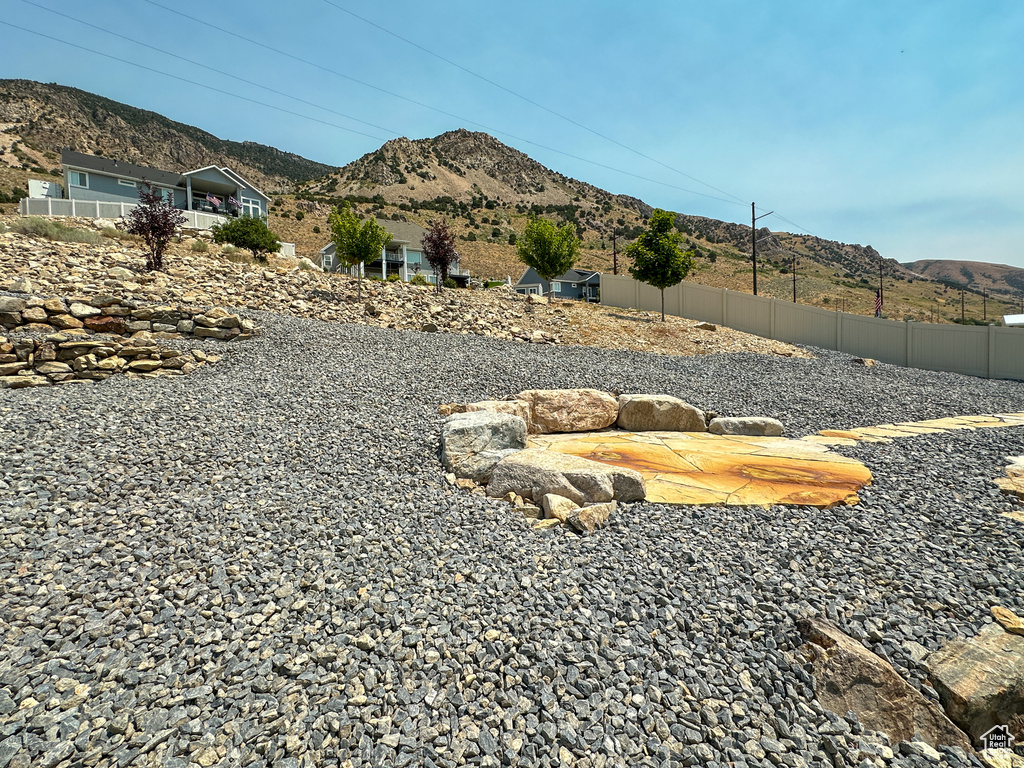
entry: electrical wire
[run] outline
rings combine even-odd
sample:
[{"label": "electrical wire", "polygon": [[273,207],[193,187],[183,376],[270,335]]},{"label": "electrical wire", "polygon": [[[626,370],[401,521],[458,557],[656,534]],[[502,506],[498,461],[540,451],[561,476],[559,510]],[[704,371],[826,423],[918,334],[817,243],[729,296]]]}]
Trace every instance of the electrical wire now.
[{"label": "electrical wire", "polygon": [[195,86],[284,113],[379,141],[386,141],[382,137],[360,131],[264,102],[248,97],[150,67],[53,36],[17,25],[1,19],[0,24],[31,34],[106,58]]},{"label": "electrical wire", "polygon": [[[336,115],[399,137],[400,132],[355,117],[272,88],[222,70],[217,70],[221,75],[269,92]],[[21,2],[46,11],[128,42],[160,53],[191,65],[195,62],[185,57],[150,44],[146,44],[98,25],[94,24],[42,5],[31,0],[21,0]]]},{"label": "electrical wire", "polygon": [[464,72],[523,101],[634,154],[730,198],[746,206],[746,202],[730,193],[658,160],[644,153],[548,107],[493,80],[390,30],[383,26],[355,13],[331,0],[322,0],[328,5],[355,18]]},{"label": "electrical wire", "polygon": [[502,136],[550,152],[633,178],[702,197],[730,204],[746,204],[675,185],[618,168],[554,148],[436,107],[351,76],[331,68],[245,36],[228,29],[151,0],[142,0],[150,5],[177,16],[293,60],[379,92],[454,119],[463,124],[476,126],[494,135]]}]

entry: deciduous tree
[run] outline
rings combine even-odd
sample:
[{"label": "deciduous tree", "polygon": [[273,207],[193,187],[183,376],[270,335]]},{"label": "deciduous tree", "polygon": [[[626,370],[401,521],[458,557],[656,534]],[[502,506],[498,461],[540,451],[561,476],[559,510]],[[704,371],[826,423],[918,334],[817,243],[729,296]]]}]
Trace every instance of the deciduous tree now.
[{"label": "deciduous tree", "polygon": [[664,304],[664,289],[677,284],[688,275],[693,265],[693,255],[691,251],[682,252],[679,246],[682,239],[680,234],[674,231],[674,215],[670,212],[656,208],[652,213],[648,227],[635,242],[629,245],[623,253],[634,260],[630,270],[631,275],[636,279],[660,289],[662,323],[665,319]]},{"label": "deciduous tree", "polygon": [[149,250],[146,265],[148,271],[161,271],[163,267],[163,255],[170,242],[179,232],[186,220],[185,215],[164,198],[160,190],[155,188],[144,179],[139,189],[139,204],[127,213],[117,225],[122,231],[141,237]]},{"label": "deciduous tree", "polygon": [[[392,238],[390,233],[373,218],[362,221],[350,207],[347,201],[329,214],[328,222],[336,250],[335,254],[340,262],[350,268],[381,257],[381,252]],[[357,297],[361,300],[361,267],[357,272]]]},{"label": "deciduous tree", "polygon": [[431,226],[422,239],[423,254],[435,273],[436,277],[436,291],[441,293],[444,283],[448,278],[451,267],[459,262],[460,256],[455,247],[455,235],[445,218],[439,221],[431,222]]},{"label": "deciduous tree", "polygon": [[534,218],[527,226],[522,236],[517,240],[516,247],[519,258],[528,266],[533,268],[541,278],[549,282],[572,268],[579,257],[580,241],[572,224],[567,224],[556,228],[552,222],[542,218]]},{"label": "deciduous tree", "polygon": [[217,243],[227,242],[237,247],[250,251],[257,260],[265,262],[268,254],[280,251],[281,243],[277,235],[271,231],[264,220],[258,217],[243,216],[212,228],[214,239]]}]

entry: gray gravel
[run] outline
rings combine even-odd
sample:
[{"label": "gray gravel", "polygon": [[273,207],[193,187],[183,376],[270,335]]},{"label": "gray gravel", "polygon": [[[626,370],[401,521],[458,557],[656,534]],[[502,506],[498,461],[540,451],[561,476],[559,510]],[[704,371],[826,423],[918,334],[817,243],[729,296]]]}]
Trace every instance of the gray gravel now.
[{"label": "gray gravel", "polygon": [[[882,654],[928,695],[933,695],[912,653],[976,631],[995,602],[1024,612],[1021,525],[998,515],[1015,506],[991,485],[1005,455],[1024,453],[1024,428],[954,433],[841,449],[868,464],[877,479],[853,508],[676,508],[645,503],[621,506],[612,526],[588,538],[560,530],[535,533],[505,505],[447,487],[438,459],[439,403],[498,397],[526,388],[583,386],[671,394],[724,415],[762,414],[783,420],[791,434],[909,419],[1024,409],[1024,385],[883,366],[868,370],[833,352],[808,360],[743,355],[672,358],[581,348],[540,347],[471,337],[395,332],[254,314],[265,335],[236,345],[207,344],[226,358],[187,377],[138,382],[116,377],[98,386],[0,392],[0,617],[0,766],[455,766],[801,766],[931,765],[918,749],[893,744],[818,706],[795,650],[794,618],[820,612]],[[963,754],[945,753],[950,766],[970,764]]]}]

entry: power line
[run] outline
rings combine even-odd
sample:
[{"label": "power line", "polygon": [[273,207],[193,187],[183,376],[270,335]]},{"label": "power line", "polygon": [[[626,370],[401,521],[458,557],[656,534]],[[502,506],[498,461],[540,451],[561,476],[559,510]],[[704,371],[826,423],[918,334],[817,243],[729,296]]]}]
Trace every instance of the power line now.
[{"label": "power line", "polygon": [[[269,92],[336,115],[400,137],[400,132],[361,119],[272,88],[222,70],[217,70],[220,74],[248,85],[262,89]],[[146,44],[110,30],[37,3],[32,0],[21,0],[21,2],[41,9],[147,49],[155,51],[188,64],[194,64],[190,59],[150,44]]]},{"label": "power line", "polygon": [[310,60],[303,58],[185,13],[152,0],[142,0],[154,7],[285,57],[371,89],[454,119],[463,124],[475,125],[491,133],[509,138],[559,155],[640,180],[660,185],[672,189],[730,204],[741,204],[730,200],[665,182],[601,163],[530,140],[433,106],[348,75]]},{"label": "power line", "polygon": [[281,112],[366,137],[379,141],[385,141],[381,137],[353,129],[314,117],[303,114],[215,87],[210,85],[172,74],[106,53],[89,48],[85,46],[17,25],[0,19],[0,24],[31,34],[106,58],[195,86]]},{"label": "power line", "polygon": [[332,0],[322,0],[328,5],[351,16],[444,62],[488,84],[544,111],[634,154],[728,197],[740,204],[747,205],[742,199],[650,156],[540,103],[462,65],[347,9]]}]

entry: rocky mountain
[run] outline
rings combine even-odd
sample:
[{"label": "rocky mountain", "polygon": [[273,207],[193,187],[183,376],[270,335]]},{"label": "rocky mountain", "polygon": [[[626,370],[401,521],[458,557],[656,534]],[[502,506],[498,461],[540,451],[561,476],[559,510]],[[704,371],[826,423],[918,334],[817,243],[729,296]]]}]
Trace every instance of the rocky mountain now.
[{"label": "rocky mountain", "polygon": [[968,287],[977,291],[982,290],[1019,296],[1024,294],[1024,269],[1011,266],[982,262],[950,260],[919,260],[902,265],[910,271],[925,278],[958,286]]},{"label": "rocky mountain", "polygon": [[183,171],[214,163],[232,167],[266,190],[289,190],[296,182],[328,173],[331,167],[282,150],[253,142],[226,141],[196,127],[171,120],[157,113],[140,109],[74,88],[25,80],[0,80],[0,138],[0,149],[6,150],[0,160],[49,171],[58,164],[56,158],[63,147],[169,170]]},{"label": "rocky mountain", "polygon": [[580,208],[585,211],[616,206],[647,214],[652,208],[636,198],[614,194],[548,169],[522,152],[506,145],[488,134],[460,129],[431,138],[412,140],[405,138],[394,139],[306,188],[307,192],[343,196],[380,197],[386,204],[419,203],[444,198],[469,204],[476,200],[528,206]]}]

